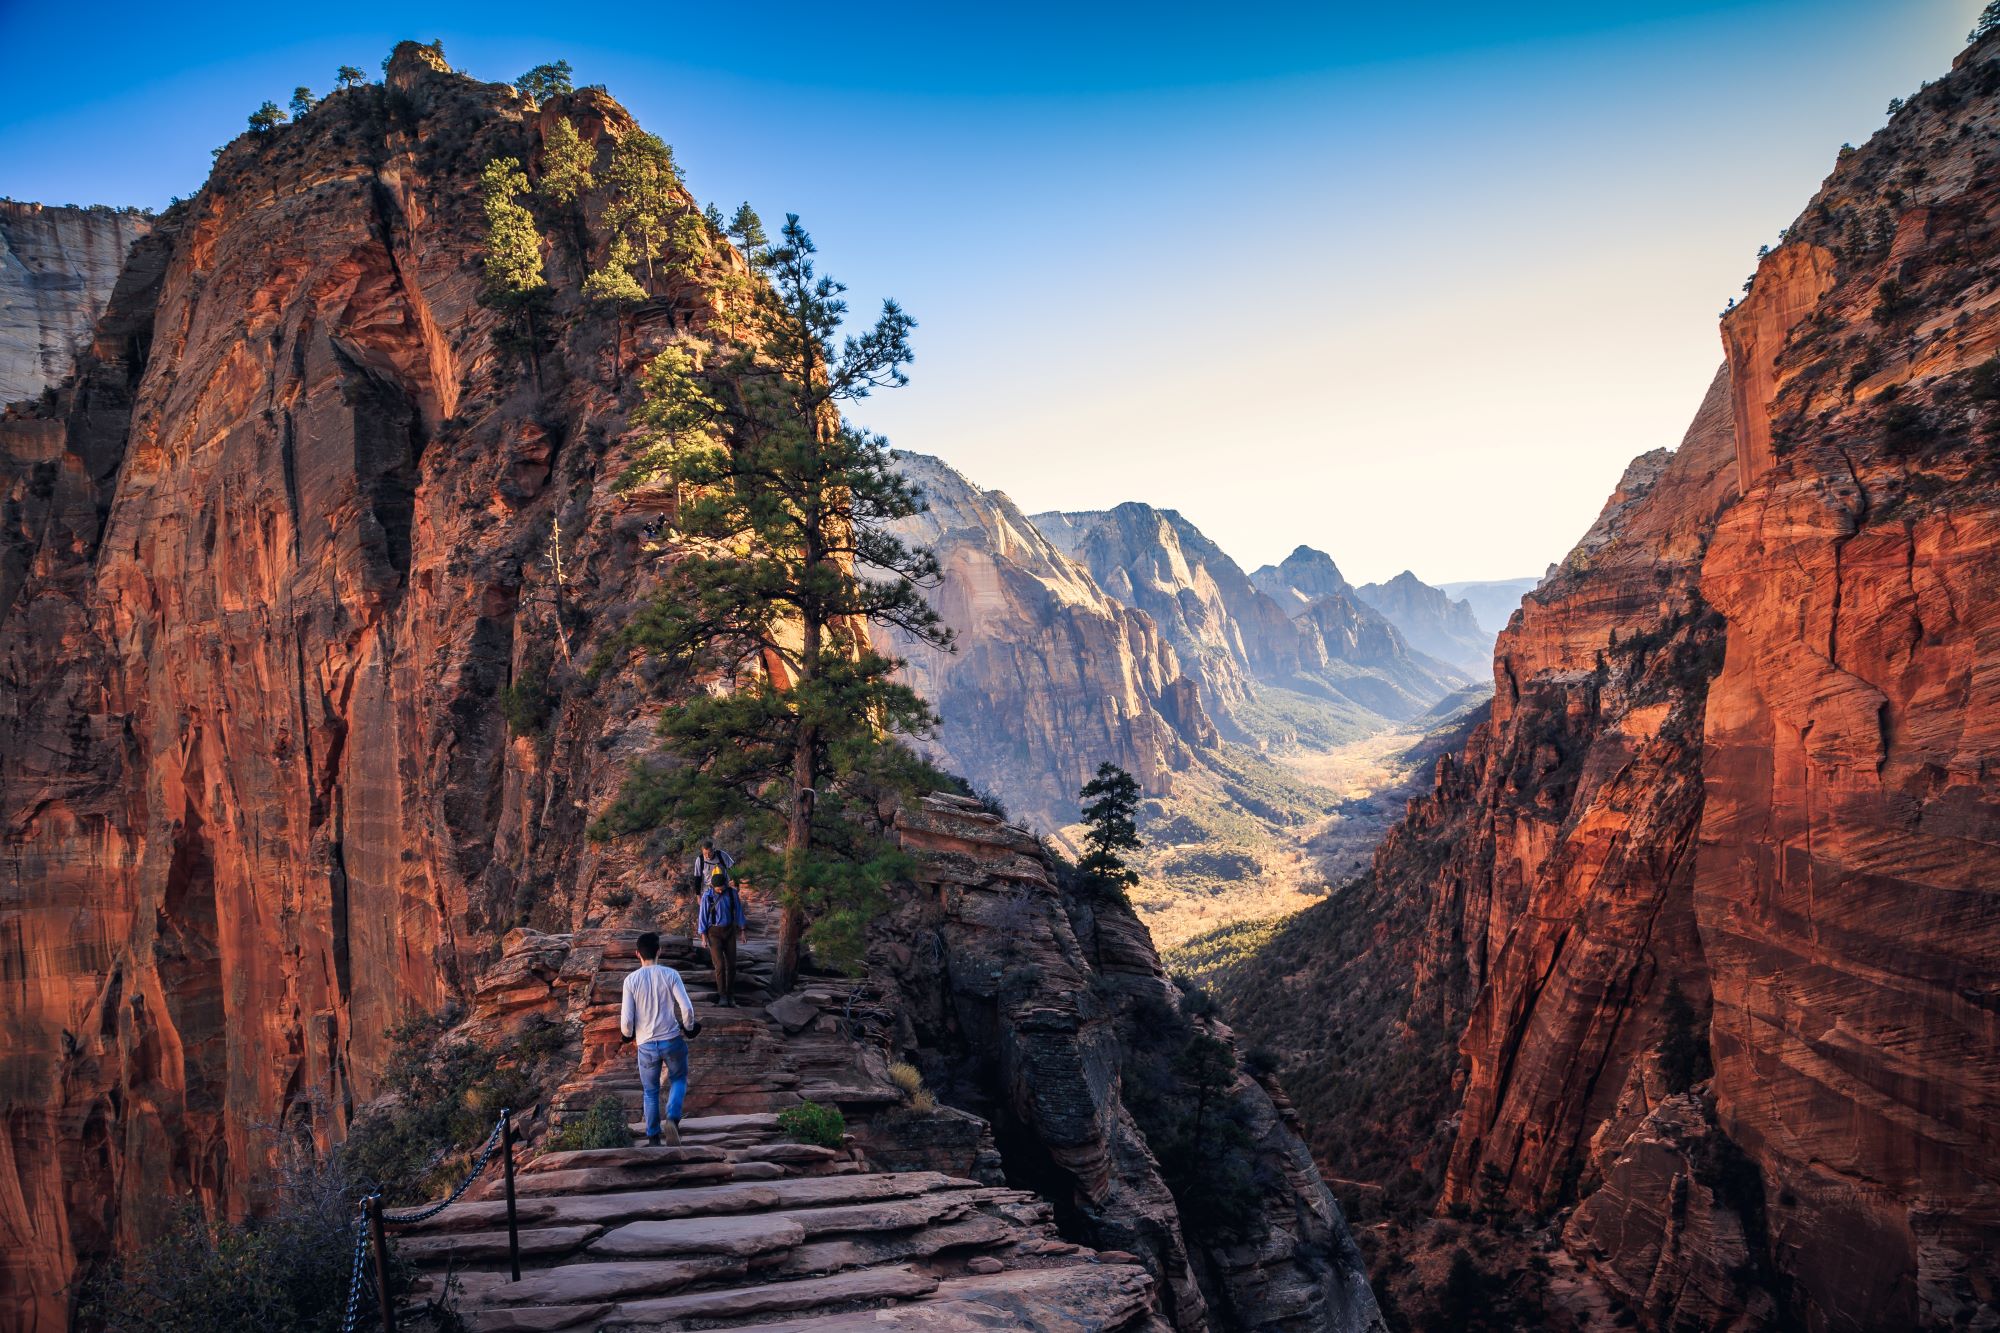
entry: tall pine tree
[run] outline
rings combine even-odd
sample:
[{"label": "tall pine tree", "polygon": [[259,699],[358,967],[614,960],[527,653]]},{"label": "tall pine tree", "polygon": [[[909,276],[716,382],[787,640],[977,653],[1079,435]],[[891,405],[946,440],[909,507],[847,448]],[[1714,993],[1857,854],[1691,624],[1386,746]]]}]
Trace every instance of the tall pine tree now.
[{"label": "tall pine tree", "polygon": [[532,213],[517,200],[529,191],[529,183],[517,159],[509,157],[490,160],[481,176],[486,225],[485,302],[525,325],[526,350],[539,381],[538,349],[535,316],[550,290],[543,273],[540,233]]},{"label": "tall pine tree", "polygon": [[793,215],[775,247],[746,340],[707,358],[685,345],[668,348],[646,368],[644,401],[633,417],[642,434],[642,458],[629,481],[669,480],[681,494],[675,518],[681,548],[655,600],[627,626],[622,639],[681,667],[683,685],[719,680],[722,691],[697,688],[661,722],[671,764],[634,774],[607,820],[607,832],[676,823],[689,838],[737,820],[746,828],[745,872],[782,886],[777,987],[792,985],[808,924],[816,948],[837,959],[856,958],[879,891],[903,862],[890,841],[869,831],[875,803],[886,787],[909,785],[917,766],[894,735],[920,733],[935,722],[923,700],[893,677],[899,663],[869,648],[864,626],[887,624],[940,647],[951,638],[920,591],[939,575],[934,555],[905,545],[886,526],[921,510],[920,497],[892,468],[886,441],[847,424],[843,405],[905,382],[913,320],[889,301],[872,327],[846,335],[844,285],[815,273],[813,241]]},{"label": "tall pine tree", "polygon": [[1136,814],[1139,797],[1138,785],[1130,773],[1107,761],[1100,764],[1093,779],[1080,790],[1086,853],[1077,865],[1086,886],[1094,895],[1123,899],[1126,890],[1138,882],[1138,874],[1127,865],[1124,855],[1142,846],[1136,832]]},{"label": "tall pine tree", "polygon": [[572,246],[580,264],[589,247],[582,199],[592,185],[596,154],[594,146],[584,141],[568,117],[558,117],[544,137],[541,174],[536,192],[561,211],[568,224]]}]

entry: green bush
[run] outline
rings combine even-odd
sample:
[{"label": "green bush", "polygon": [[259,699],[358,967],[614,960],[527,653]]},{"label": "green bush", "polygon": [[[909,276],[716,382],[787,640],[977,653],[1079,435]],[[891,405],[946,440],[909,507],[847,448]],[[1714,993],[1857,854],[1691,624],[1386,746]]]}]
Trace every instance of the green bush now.
[{"label": "green bush", "polygon": [[838,1148],[844,1140],[845,1128],[844,1115],[836,1108],[809,1101],[787,1108],[778,1113],[778,1125],[782,1132],[795,1141],[830,1148]]},{"label": "green bush", "polygon": [[550,1136],[547,1146],[551,1151],[567,1151],[626,1148],[633,1144],[627,1114],[622,1100],[614,1095],[607,1095],[596,1101],[585,1114],[562,1125]]}]

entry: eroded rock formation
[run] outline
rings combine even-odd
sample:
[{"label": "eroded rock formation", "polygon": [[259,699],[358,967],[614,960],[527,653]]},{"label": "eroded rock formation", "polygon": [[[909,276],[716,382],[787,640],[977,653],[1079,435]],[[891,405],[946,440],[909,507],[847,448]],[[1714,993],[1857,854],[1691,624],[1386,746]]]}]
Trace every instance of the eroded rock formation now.
[{"label": "eroded rock formation", "polygon": [[134,210],[45,205],[0,200],[0,404],[28,399],[66,378],[77,355],[85,350],[134,244],[152,229],[151,215]]},{"label": "eroded rock formation", "polygon": [[1358,597],[1394,624],[1413,648],[1477,676],[1483,676],[1490,662],[1493,636],[1481,629],[1469,604],[1427,584],[1407,570],[1384,583],[1362,585],[1355,590]]}]

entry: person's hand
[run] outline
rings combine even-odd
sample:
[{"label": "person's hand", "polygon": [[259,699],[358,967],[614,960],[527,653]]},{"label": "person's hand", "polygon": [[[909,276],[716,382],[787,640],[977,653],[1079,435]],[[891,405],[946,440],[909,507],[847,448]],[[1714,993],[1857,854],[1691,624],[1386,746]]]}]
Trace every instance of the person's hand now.
[{"label": "person's hand", "polygon": [[698,934],[695,938],[696,947],[706,947],[706,939],[705,934]]}]

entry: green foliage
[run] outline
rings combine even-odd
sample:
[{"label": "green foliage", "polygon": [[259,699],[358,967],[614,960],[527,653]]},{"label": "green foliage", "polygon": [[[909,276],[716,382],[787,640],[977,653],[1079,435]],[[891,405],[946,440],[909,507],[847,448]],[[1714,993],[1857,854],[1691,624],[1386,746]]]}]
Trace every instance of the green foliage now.
[{"label": "green foliage", "polygon": [[1895,279],[1882,281],[1877,290],[1878,299],[1872,313],[1874,321],[1878,324],[1886,326],[1896,324],[1917,308],[1917,298]]},{"label": "green foliage", "polygon": [[760,217],[746,200],[741,203],[730,220],[722,230],[754,268],[760,262],[759,257],[769,242]]},{"label": "green foliage", "polygon": [[1471,1333],[1482,1330],[1515,1327],[1510,1320],[1495,1320],[1498,1313],[1499,1284],[1480,1268],[1466,1248],[1460,1247],[1454,1251],[1445,1281],[1438,1295],[1436,1318],[1429,1326],[1443,1333]]},{"label": "green foliage", "polygon": [[555,96],[574,92],[572,79],[573,69],[565,59],[538,65],[516,78],[513,86],[531,102],[539,104]]},{"label": "green foliage", "polygon": [[536,191],[552,203],[566,208],[574,205],[591,186],[595,157],[595,148],[583,140],[573,123],[566,117],[559,117],[549,129],[544,139],[541,176]]},{"label": "green foliage", "polygon": [[1094,778],[1080,790],[1086,852],[1077,865],[1085,887],[1095,895],[1122,899],[1126,890],[1138,883],[1139,875],[1127,865],[1124,856],[1142,846],[1135,827],[1139,790],[1135,779],[1123,769],[1107,761],[1100,763]]},{"label": "green foliage", "polygon": [[1968,42],[1977,42],[2000,30],[2000,0],[1992,0],[1982,12],[1968,36]]},{"label": "green foliage", "polygon": [[844,1117],[838,1108],[807,1101],[780,1111],[777,1116],[779,1129],[794,1141],[830,1148],[839,1148],[843,1142],[846,1130]]},{"label": "green foliage", "polygon": [[[854,429],[839,415],[843,403],[905,381],[912,322],[890,301],[872,330],[843,337],[842,285],[813,273],[811,240],[792,216],[759,303],[751,341],[709,353],[693,342],[670,347],[647,366],[642,402],[632,417],[642,436],[639,457],[620,484],[671,483],[678,498],[674,522],[685,544],[653,597],[620,631],[618,648],[645,650],[667,668],[667,685],[693,697],[661,718],[661,732],[672,764],[636,771],[598,832],[631,832],[672,823],[690,832],[735,822],[745,829],[745,874],[782,885],[788,924],[811,918],[814,946],[834,959],[859,956],[860,932],[885,881],[908,863],[871,825],[872,811],[884,791],[909,790],[920,772],[892,735],[922,733],[935,723],[927,705],[896,677],[898,663],[869,649],[851,627],[860,621],[895,626],[928,643],[946,645],[950,637],[920,591],[939,574],[934,556],[907,546],[886,527],[921,508],[913,487],[892,469],[886,440]],[[698,679],[720,679],[728,692],[692,688]],[[779,980],[787,982],[797,958],[782,957]]]},{"label": "green foliage", "polygon": [[1686,1092],[1695,1084],[1709,1077],[1712,1071],[1705,1020],[1700,1022],[1693,1006],[1683,993],[1677,980],[1671,980],[1662,1003],[1663,1032],[1656,1048],[1661,1074],[1670,1095]]},{"label": "green foliage", "polygon": [[551,1134],[545,1146],[551,1151],[568,1151],[624,1148],[632,1146],[632,1139],[626,1111],[621,1099],[614,1095],[607,1095],[595,1101],[584,1115],[568,1121]]},{"label": "green foliage", "polygon": [[622,235],[612,239],[604,264],[587,277],[584,284],[586,298],[616,306],[635,305],[645,300],[647,292],[630,270],[638,258],[630,243]]},{"label": "green foliage", "polygon": [[[157,1238],[136,1253],[113,1261],[82,1285],[75,1326],[118,1333],[250,1333],[279,1329],[327,1333],[340,1329],[348,1295],[354,1204],[337,1156],[325,1165],[302,1156],[285,1171],[276,1205],[262,1217],[242,1223],[212,1222],[191,1199],[173,1203],[160,1226],[148,1228]],[[392,1275],[398,1289],[407,1283],[400,1268]]]},{"label": "green foliage", "polygon": [[624,239],[650,282],[654,271],[654,261],[666,251],[669,243],[685,240],[673,224],[683,217],[700,224],[682,187],[682,175],[669,146],[656,135],[633,129],[615,143],[603,179],[613,195],[602,216],[614,235]]},{"label": "green foliage", "polygon": [[482,171],[481,180],[486,221],[485,298],[498,308],[517,312],[548,290],[542,264],[540,235],[532,213],[517,200],[529,191],[529,182],[517,159],[506,157],[491,160]]},{"label": "green foliage", "polygon": [[499,694],[499,706],[512,734],[519,736],[540,735],[547,726],[554,700],[547,677],[548,664],[545,659],[531,658],[524,662],[521,671]]},{"label": "green foliage", "polygon": [[336,87],[340,90],[345,90],[360,86],[367,80],[363,71],[356,67],[343,65],[337,68],[336,81]]},{"label": "green foliage", "polygon": [[302,85],[295,88],[289,103],[291,115],[294,120],[303,119],[316,104],[316,99],[309,87]]},{"label": "green foliage", "polygon": [[569,1034],[560,1023],[535,1021],[503,1049],[482,1045],[450,1033],[457,1015],[448,1011],[435,1015],[413,1015],[391,1030],[392,1051],[382,1082],[383,1096],[357,1120],[342,1151],[348,1174],[359,1187],[380,1189],[390,1204],[414,1204],[448,1191],[466,1170],[469,1154],[483,1143],[503,1107],[520,1113],[539,1101]]},{"label": "green foliage", "polygon": [[276,103],[266,100],[248,118],[249,128],[254,132],[263,134],[287,123],[287,115]]}]

